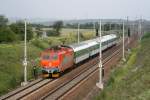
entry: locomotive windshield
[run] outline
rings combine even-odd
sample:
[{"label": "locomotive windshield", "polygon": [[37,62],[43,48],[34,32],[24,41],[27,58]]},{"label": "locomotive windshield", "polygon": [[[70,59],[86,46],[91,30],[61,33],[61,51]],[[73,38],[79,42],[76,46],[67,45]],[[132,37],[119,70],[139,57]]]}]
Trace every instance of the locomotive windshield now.
[{"label": "locomotive windshield", "polygon": [[42,58],[44,60],[57,60],[58,59],[58,55],[56,54],[53,54],[49,55],[43,55]]},{"label": "locomotive windshield", "polygon": [[58,55],[57,54],[53,54],[55,55],[52,55],[52,60],[57,60],[58,59]]},{"label": "locomotive windshield", "polygon": [[43,55],[42,59],[47,60],[51,59],[50,58],[50,56],[48,55]]}]

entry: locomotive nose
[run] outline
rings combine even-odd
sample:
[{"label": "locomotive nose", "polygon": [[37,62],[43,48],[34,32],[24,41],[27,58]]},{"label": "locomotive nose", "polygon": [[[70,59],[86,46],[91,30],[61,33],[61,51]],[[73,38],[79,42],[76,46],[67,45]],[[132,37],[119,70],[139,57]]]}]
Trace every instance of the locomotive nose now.
[{"label": "locomotive nose", "polygon": [[49,66],[49,61],[46,60],[42,60],[41,62],[41,66]]},{"label": "locomotive nose", "polygon": [[46,69],[46,67],[49,68],[53,68],[58,66],[59,64],[59,62],[57,61],[50,61],[42,60],[41,62],[41,66],[45,67]]}]

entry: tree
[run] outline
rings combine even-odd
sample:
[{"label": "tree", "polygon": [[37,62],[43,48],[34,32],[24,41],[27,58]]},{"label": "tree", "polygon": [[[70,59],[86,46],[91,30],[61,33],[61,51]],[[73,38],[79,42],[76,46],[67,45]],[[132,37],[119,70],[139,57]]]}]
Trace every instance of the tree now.
[{"label": "tree", "polygon": [[11,42],[16,41],[16,37],[15,33],[11,30],[7,24],[8,23],[8,19],[6,18],[4,17],[6,16],[0,15],[0,43],[3,42]]},{"label": "tree", "polygon": [[5,26],[7,25],[8,21],[7,17],[6,19],[5,16],[1,15],[0,15],[0,27]]},{"label": "tree", "polygon": [[[19,40],[24,40],[24,23],[20,21],[15,23],[14,23],[10,25],[11,30],[17,35]],[[33,34],[32,27],[29,25],[27,25],[27,40],[31,40],[33,38]]]},{"label": "tree", "polygon": [[130,37],[131,36],[130,29],[129,27],[128,29],[128,37]]},{"label": "tree", "polygon": [[4,27],[0,29],[0,43],[3,42],[11,42],[16,41],[16,34],[8,27]]},{"label": "tree", "polygon": [[56,21],[53,25],[54,32],[55,30],[57,34],[60,34],[60,30],[62,29],[63,25],[63,21]]},{"label": "tree", "polygon": [[108,31],[111,30],[110,27],[110,23],[106,23],[105,25],[104,23],[104,31]]},{"label": "tree", "polygon": [[95,24],[95,26],[96,36],[99,36],[99,25],[97,21]]}]

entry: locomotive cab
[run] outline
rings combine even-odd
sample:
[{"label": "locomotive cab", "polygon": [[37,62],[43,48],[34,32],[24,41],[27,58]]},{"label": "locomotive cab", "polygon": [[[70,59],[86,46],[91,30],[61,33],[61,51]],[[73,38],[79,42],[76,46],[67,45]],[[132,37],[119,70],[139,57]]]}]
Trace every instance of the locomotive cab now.
[{"label": "locomotive cab", "polygon": [[48,53],[50,52],[44,53],[46,52],[42,53],[41,58],[41,64],[43,77],[59,77],[59,68],[58,70],[59,62],[59,58],[58,54],[54,52],[52,52]]},{"label": "locomotive cab", "polygon": [[40,62],[42,70],[42,73],[43,77],[59,77],[61,72],[62,72],[69,68],[73,65],[73,50],[71,48],[65,47],[60,47],[56,49],[48,49],[42,52],[41,56],[41,60]]}]

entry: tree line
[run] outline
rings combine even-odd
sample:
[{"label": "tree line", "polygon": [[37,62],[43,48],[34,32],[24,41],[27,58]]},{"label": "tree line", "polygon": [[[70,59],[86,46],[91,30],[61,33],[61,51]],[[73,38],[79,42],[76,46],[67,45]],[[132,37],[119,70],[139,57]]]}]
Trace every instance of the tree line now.
[{"label": "tree line", "polygon": [[[115,23],[111,23],[107,22],[109,23],[102,24],[103,31],[107,31],[117,29],[122,29],[122,25]],[[98,22],[94,22],[93,24],[93,22],[89,22],[89,23],[80,24],[80,28],[83,29],[93,29],[95,25],[95,29],[99,29],[99,23]],[[72,28],[77,29],[78,27],[78,23],[74,23],[70,24],[69,23],[67,24],[63,27],[68,28]]]},{"label": "tree line", "polygon": [[[8,18],[4,17],[6,16],[0,15],[0,43],[6,43],[10,42],[23,41],[24,39],[24,33],[25,29],[24,22],[22,21],[18,21],[14,23],[11,23],[10,25]],[[43,30],[41,29],[46,27],[46,26],[38,24],[32,24],[28,23],[27,28],[27,39],[28,41],[35,37],[35,36],[37,37],[41,37],[42,33],[44,32],[42,32]],[[51,27],[54,29],[47,32],[48,34],[48,36],[59,35],[60,35],[60,32],[63,26],[63,21],[57,21],[51,26],[47,26],[47,28]],[[35,27],[36,31],[33,31],[33,27]]]},{"label": "tree line", "polygon": [[[13,42],[17,41],[21,41],[24,40],[24,30],[25,32],[24,27],[24,23],[21,21],[19,21],[15,23],[9,24],[9,22],[8,18],[4,17],[6,16],[0,15],[0,43]],[[27,36],[27,40],[31,40],[33,37],[33,33],[32,28],[29,24],[27,27],[27,32],[28,32]]]},{"label": "tree line", "polygon": [[[18,21],[14,23],[11,23],[10,25],[8,18],[4,17],[6,16],[0,15],[0,43],[5,43],[9,42],[22,41],[24,40],[24,22],[22,21]],[[55,22],[54,21],[53,25],[49,26],[39,25],[41,24],[34,24],[28,23],[27,28],[27,39],[28,41],[32,39],[33,38],[35,37],[33,36],[40,37],[43,33],[42,27],[43,28],[52,28],[52,30],[48,30],[47,33],[48,36],[57,36],[61,34],[61,29],[64,28],[72,28],[77,29],[78,23],[69,24],[69,23],[64,25],[63,23],[64,22],[60,20]],[[117,29],[122,29],[122,25],[121,25],[114,23],[106,23],[102,25],[102,29],[103,31],[107,31],[116,29],[119,30]],[[93,22],[89,23],[80,24],[80,28],[83,29],[93,29],[95,24],[95,31],[98,35],[99,26],[99,23],[98,22],[92,23]],[[36,31],[33,31],[33,27],[34,27]]]}]

